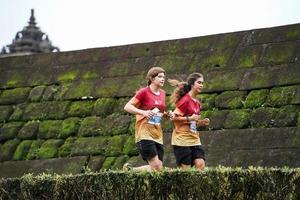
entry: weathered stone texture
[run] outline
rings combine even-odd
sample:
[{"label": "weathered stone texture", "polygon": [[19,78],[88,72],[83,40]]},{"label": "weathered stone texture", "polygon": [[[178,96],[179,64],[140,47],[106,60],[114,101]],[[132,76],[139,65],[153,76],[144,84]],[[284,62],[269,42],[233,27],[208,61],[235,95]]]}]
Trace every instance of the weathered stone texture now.
[{"label": "weathered stone texture", "polygon": [[[167,78],[183,80],[193,71],[204,73],[204,89],[198,97],[201,102],[201,118],[209,117],[211,122],[208,127],[201,127],[201,141],[207,152],[207,166],[225,165],[230,166],[283,166],[300,167],[299,161],[300,91],[300,24],[286,26],[174,40],[65,52],[1,58],[0,63],[0,177],[14,177],[30,172],[52,171],[59,173],[80,173],[85,169],[95,171],[103,169],[120,169],[125,162],[129,161],[136,165],[146,164],[139,155],[134,140],[134,131],[135,117],[125,112],[123,108],[139,88],[146,86],[145,76],[148,69],[153,66],[162,66],[166,71]],[[164,132],[165,166],[176,167],[175,160],[170,142],[173,124],[165,119],[162,123]],[[175,106],[170,104],[170,95],[175,88],[166,82],[164,88],[167,94],[167,110],[173,110]]]}]

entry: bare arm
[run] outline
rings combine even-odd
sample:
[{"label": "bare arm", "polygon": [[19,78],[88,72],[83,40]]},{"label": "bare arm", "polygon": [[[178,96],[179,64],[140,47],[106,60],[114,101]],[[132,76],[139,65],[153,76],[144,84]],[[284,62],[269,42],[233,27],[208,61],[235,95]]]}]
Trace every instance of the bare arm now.
[{"label": "bare arm", "polygon": [[138,108],[134,106],[134,97],[129,101],[128,101],[124,107],[124,110],[129,113],[134,114],[138,114],[143,116],[149,119],[150,118],[155,114],[150,110],[143,110]]}]

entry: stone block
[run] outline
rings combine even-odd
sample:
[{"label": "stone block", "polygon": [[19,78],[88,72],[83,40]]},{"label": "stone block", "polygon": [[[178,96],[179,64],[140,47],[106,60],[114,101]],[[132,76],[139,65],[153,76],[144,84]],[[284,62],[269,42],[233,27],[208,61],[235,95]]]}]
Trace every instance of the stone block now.
[{"label": "stone block", "polygon": [[43,160],[17,161],[9,161],[1,163],[0,164],[0,177],[3,178],[7,178],[20,177],[24,175],[24,174],[33,173],[33,175],[37,175],[43,173],[70,174],[77,174],[82,173],[83,169],[84,166],[87,160],[87,156],[79,156],[77,157],[63,158],[47,159]]},{"label": "stone block", "polygon": [[0,105],[3,104],[16,104],[21,103],[26,101],[28,96],[31,89],[30,87],[25,87],[23,88],[7,89],[2,92],[0,98]]},{"label": "stone block", "polygon": [[69,108],[67,116],[68,115],[70,117],[83,117],[90,116],[92,112],[94,105],[95,102],[93,101],[74,101],[76,102],[72,102]]},{"label": "stone block", "polygon": [[27,104],[25,103],[21,103],[23,104],[18,104],[13,106],[14,109],[13,112],[10,117],[9,120],[16,121],[22,120],[22,117],[26,107],[27,107]]},{"label": "stone block", "polygon": [[47,140],[42,144],[37,153],[38,158],[41,159],[45,159],[54,158],[58,156],[58,151],[59,147],[63,144],[64,141],[60,139],[49,139],[51,140]]},{"label": "stone block", "polygon": [[82,122],[81,123],[78,133],[79,136],[85,136],[83,137],[91,136],[95,136],[99,135],[103,133],[105,133],[104,126],[104,121],[103,119],[99,117],[94,117],[94,116],[92,117],[88,117],[84,118]]},{"label": "stone block", "polygon": [[58,156],[61,157],[66,157],[71,155],[71,153],[75,140],[76,142],[76,137],[70,137],[66,139],[63,145],[59,148],[58,152]]},{"label": "stone block", "polygon": [[276,87],[271,89],[267,100],[265,104],[266,106],[277,107],[278,107],[290,104],[290,103],[295,95],[297,90],[297,87],[295,86],[288,86],[284,87]]},{"label": "stone block", "polygon": [[108,143],[105,154],[107,156],[121,156],[123,153],[123,148],[126,141],[129,136],[130,135],[116,135],[118,136],[109,137],[108,139]]},{"label": "stone block", "polygon": [[262,128],[273,127],[274,125],[275,119],[278,112],[278,109],[274,108],[262,107],[252,111],[250,115],[250,122],[252,127],[257,128]]},{"label": "stone block", "polygon": [[246,97],[246,95],[247,93],[243,91],[226,91],[220,94],[221,95],[216,96],[215,101],[215,106],[222,109],[223,108],[236,109],[241,108],[243,107],[243,103]]},{"label": "stone block", "polygon": [[199,95],[201,104],[201,110],[210,110],[214,108],[215,106],[215,101],[217,94],[215,93],[213,94],[201,94]]},{"label": "stone block", "polygon": [[137,147],[136,147],[134,135],[129,135],[128,138],[124,144],[123,153],[129,156],[135,156],[139,154]]},{"label": "stone block", "polygon": [[250,115],[250,111],[248,110],[230,110],[228,114],[227,115],[224,125],[224,128],[227,129],[237,129],[246,128],[250,125],[250,121],[249,119]]},{"label": "stone block", "polygon": [[[93,109],[93,115],[95,115],[103,117],[107,116],[111,114],[116,111],[117,111],[116,108],[118,104],[118,100],[113,98],[98,98],[96,102]],[[123,107],[126,105],[124,103],[124,105]],[[123,108],[121,109],[123,110]]]},{"label": "stone block", "polygon": [[38,153],[39,149],[44,142],[44,140],[43,140],[37,139],[39,140],[33,140],[33,142],[32,142],[28,153],[26,157],[27,161],[28,160],[38,159]]},{"label": "stone block", "polygon": [[4,121],[8,120],[13,111],[12,106],[0,106],[0,121]]},{"label": "stone block", "polygon": [[71,154],[72,156],[81,155],[105,155],[105,153],[107,149],[108,141],[106,137],[87,137],[83,138],[77,138],[73,146],[72,144]]},{"label": "stone block", "polygon": [[259,90],[252,90],[247,96],[245,102],[245,107],[248,108],[255,108],[263,106],[268,97],[269,93],[269,90],[267,89],[263,89]]},{"label": "stone block", "polygon": [[23,140],[18,146],[13,156],[12,160],[24,160],[26,159],[26,155],[27,155],[30,149],[32,142],[32,140]]},{"label": "stone block", "polygon": [[28,99],[33,102],[37,102],[41,100],[43,94],[46,87],[47,86],[37,86],[33,88],[30,93]]},{"label": "stone block", "polygon": [[295,42],[288,42],[290,43],[286,43],[282,44],[283,43],[275,44],[269,44],[266,49],[264,54],[261,60],[261,63],[266,64],[274,65],[275,64],[289,63],[294,60],[294,54],[296,46]]},{"label": "stone block", "polygon": [[37,135],[39,127],[40,122],[38,121],[28,121],[20,130],[17,136],[17,138],[22,139],[35,139]]},{"label": "stone block", "polygon": [[17,147],[20,142],[19,140],[15,139],[13,140],[9,140],[4,143],[1,147],[0,152],[0,162],[11,160],[12,160],[14,153]]},{"label": "stone block", "polygon": [[0,142],[15,138],[17,135],[19,131],[24,124],[23,122],[11,122],[9,123],[5,123],[0,129]]},{"label": "stone block", "polygon": [[103,133],[100,134],[103,135],[110,135],[110,136],[114,135],[127,134],[131,121],[131,117],[127,115],[112,114],[104,119],[103,129]]},{"label": "stone block", "polygon": [[64,120],[62,124],[62,128],[58,135],[58,138],[63,139],[68,138],[70,136],[75,136],[77,133],[79,129],[81,120],[79,119],[81,118],[74,117],[72,118],[68,118]]},{"label": "stone block", "polygon": [[57,138],[60,133],[62,129],[62,122],[64,121],[58,120],[45,120],[47,121],[42,121],[39,126],[39,128],[37,136],[40,139],[53,139]]}]

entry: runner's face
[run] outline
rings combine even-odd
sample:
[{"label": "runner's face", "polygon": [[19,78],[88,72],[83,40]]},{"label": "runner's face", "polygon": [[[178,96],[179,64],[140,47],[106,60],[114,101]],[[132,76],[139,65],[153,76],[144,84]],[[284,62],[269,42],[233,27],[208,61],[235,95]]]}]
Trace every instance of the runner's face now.
[{"label": "runner's face", "polygon": [[195,81],[193,86],[192,87],[193,91],[194,90],[198,93],[200,93],[202,91],[203,87],[204,80],[202,76],[201,78],[199,78]]},{"label": "runner's face", "polygon": [[158,87],[162,87],[164,85],[165,79],[165,74],[162,72],[160,73],[155,77],[152,79],[152,83],[158,86]]}]

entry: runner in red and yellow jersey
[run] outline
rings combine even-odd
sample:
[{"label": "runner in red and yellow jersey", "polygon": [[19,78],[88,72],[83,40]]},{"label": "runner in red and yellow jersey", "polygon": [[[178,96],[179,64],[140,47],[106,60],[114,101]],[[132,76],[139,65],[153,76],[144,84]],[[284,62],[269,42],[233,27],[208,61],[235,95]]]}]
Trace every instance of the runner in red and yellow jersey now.
[{"label": "runner in red and yellow jersey", "polygon": [[134,168],[134,169],[139,170],[161,170],[163,166],[163,156],[164,152],[163,147],[163,134],[161,126],[161,120],[165,113],[165,91],[160,88],[164,85],[165,79],[165,72],[163,68],[157,67],[152,67],[147,74],[148,86],[143,88],[139,90],[133,98],[125,105],[124,109],[129,113],[136,114],[135,137],[135,141],[137,145],[139,151],[143,159],[148,162],[148,165],[143,166]]},{"label": "runner in red and yellow jersey", "polygon": [[197,130],[197,126],[204,126],[209,125],[209,118],[200,119],[200,110],[201,106],[199,101],[195,98],[201,91],[203,87],[203,81],[204,83],[203,75],[199,73],[191,73],[188,77],[186,82],[180,82],[176,80],[168,80],[172,85],[177,87],[174,91],[171,97],[171,101],[176,105],[174,112],[175,115],[172,119],[175,127],[172,133],[172,143],[177,165],[181,167],[181,169],[187,169],[193,166],[200,170],[204,169],[205,165],[205,153],[202,147],[200,139],[200,134]]}]

